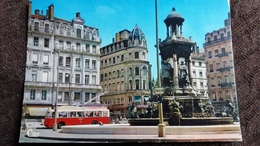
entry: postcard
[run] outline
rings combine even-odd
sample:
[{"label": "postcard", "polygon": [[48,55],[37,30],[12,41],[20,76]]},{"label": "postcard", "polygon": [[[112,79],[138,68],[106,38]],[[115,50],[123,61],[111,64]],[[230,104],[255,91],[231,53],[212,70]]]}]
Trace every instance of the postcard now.
[{"label": "postcard", "polygon": [[238,110],[233,55],[231,23],[229,2],[225,0],[211,1],[206,0],[144,1],[133,0],[120,3],[116,0],[84,1],[57,1],[53,0],[43,1],[31,0],[28,4],[28,18],[27,51],[24,88],[24,94],[20,135],[19,143],[103,143],[118,142],[122,143],[135,142],[141,143],[150,142],[170,143],[175,142],[217,142],[242,141],[242,137]]}]

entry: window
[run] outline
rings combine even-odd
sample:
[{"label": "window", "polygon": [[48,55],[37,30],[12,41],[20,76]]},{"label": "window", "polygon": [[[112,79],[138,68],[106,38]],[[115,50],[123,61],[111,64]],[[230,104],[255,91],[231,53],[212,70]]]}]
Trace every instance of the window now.
[{"label": "window", "polygon": [[63,77],[63,73],[59,73],[59,83],[60,83],[64,82],[62,81]]},{"label": "window", "polygon": [[220,67],[220,63],[216,63],[216,69],[217,71]]},{"label": "window", "polygon": [[211,42],[211,38],[209,36],[207,40],[209,42]]},{"label": "window", "polygon": [[210,50],[208,53],[208,58],[212,58],[212,52]]},{"label": "window", "polygon": [[76,67],[80,68],[80,58],[76,58]]},{"label": "window", "polygon": [[76,33],[77,37],[77,38],[81,38],[81,29],[77,28],[76,32],[77,30],[77,35]]},{"label": "window", "polygon": [[36,90],[34,89],[33,88],[30,92],[30,100],[35,100],[35,98]]},{"label": "window", "polygon": [[43,58],[43,63],[44,65],[48,65],[49,63],[48,64],[49,60],[49,56],[48,55],[44,55]]},{"label": "window", "polygon": [[146,87],[146,83],[144,79],[143,81],[143,88],[145,91]]},{"label": "window", "polygon": [[213,64],[210,64],[209,66],[210,72],[213,72]]},{"label": "window", "polygon": [[89,59],[85,59],[85,68],[88,69],[89,69]]},{"label": "window", "polygon": [[42,95],[41,100],[46,100],[47,98],[47,90],[42,90]]},{"label": "window", "polygon": [[34,37],[34,46],[39,46],[39,38],[38,37]]},{"label": "window", "polygon": [[199,66],[202,66],[202,62],[199,62]]},{"label": "window", "polygon": [[121,55],[121,61],[124,61],[124,55]]},{"label": "window", "polygon": [[80,47],[80,43],[76,43],[76,51],[81,51]]},{"label": "window", "polygon": [[38,64],[38,54],[32,54],[32,63],[34,64]]},{"label": "window", "polygon": [[49,24],[45,24],[45,33],[49,33]]},{"label": "window", "polygon": [[193,77],[196,77],[196,71],[193,71]]},{"label": "window", "polygon": [[220,49],[222,50],[222,53],[225,53],[225,48]]},{"label": "window", "polygon": [[37,72],[36,71],[32,71],[32,81],[37,81]]},{"label": "window", "polygon": [[144,65],[143,70],[143,75],[147,75],[147,69]]},{"label": "window", "polygon": [[223,38],[224,40],[224,34],[222,33],[220,35],[222,40]]},{"label": "window", "polygon": [[135,75],[139,75],[139,67],[135,67]]},{"label": "window", "polygon": [[135,59],[139,59],[139,52],[135,52]]},{"label": "window", "polygon": [[50,39],[46,38],[44,40],[44,47],[48,48],[49,46],[49,40]]},{"label": "window", "polygon": [[193,86],[196,87],[197,87],[197,83],[195,82],[193,82]]},{"label": "window", "polygon": [[[100,79],[102,82],[103,80],[103,76],[105,75],[101,74]],[[104,89],[104,88],[103,87],[103,89]]]},{"label": "window", "polygon": [[109,60],[109,65],[111,65],[111,57]]},{"label": "window", "polygon": [[92,84],[94,84],[95,86],[96,82],[96,75],[92,75]]},{"label": "window", "polygon": [[80,74],[76,74],[75,83],[80,83]]},{"label": "window", "polygon": [[70,67],[70,61],[71,63],[70,57],[66,57],[66,67]]},{"label": "window", "polygon": [[89,75],[85,75],[85,84],[89,84]]},{"label": "window", "polygon": [[35,22],[34,31],[39,31],[39,22]]},{"label": "window", "polygon": [[215,52],[215,56],[219,55],[218,54],[218,49],[216,49]]},{"label": "window", "polygon": [[203,75],[202,72],[199,72],[199,77],[201,77],[202,79]]},{"label": "window", "polygon": [[68,42],[67,40],[66,45],[68,50],[71,50],[71,42]]},{"label": "window", "polygon": [[136,86],[136,90],[139,90],[139,80],[135,80]]},{"label": "window", "polygon": [[92,60],[92,69],[96,69],[96,61],[94,60]]},{"label": "window", "polygon": [[115,64],[115,57],[113,57],[113,64]]},{"label": "window", "polygon": [[117,70],[117,78],[121,77],[120,76],[120,72],[121,71]]},{"label": "window", "polygon": [[64,49],[64,42],[61,40],[59,40],[59,47],[60,49]]},{"label": "window", "polygon": [[217,35],[214,35],[214,40],[217,40]]},{"label": "window", "polygon": [[42,74],[42,82],[48,82],[48,72],[44,71]]},{"label": "window", "polygon": [[[81,102],[81,96],[80,96],[80,92],[75,92],[75,95],[74,95],[74,102]],[[79,113],[79,112],[78,112]],[[84,113],[84,112],[83,112]],[[83,114],[84,115],[84,114]]]},{"label": "window", "polygon": [[96,45],[92,46],[92,53],[96,53],[96,46],[94,46]]},{"label": "window", "polygon": [[70,75],[71,74],[67,73],[65,75],[65,83],[70,83]]},{"label": "window", "polygon": [[204,86],[203,82],[200,82],[200,87],[203,88]]},{"label": "window", "polygon": [[195,66],[195,61],[192,61],[192,65]]},{"label": "window", "polygon": [[90,45],[88,44],[85,45],[86,49],[86,52],[90,52]]},{"label": "window", "polygon": [[63,57],[61,56],[59,56],[59,66],[63,66]]},{"label": "window", "polygon": [[146,58],[145,52],[142,52],[143,59],[147,59]]}]

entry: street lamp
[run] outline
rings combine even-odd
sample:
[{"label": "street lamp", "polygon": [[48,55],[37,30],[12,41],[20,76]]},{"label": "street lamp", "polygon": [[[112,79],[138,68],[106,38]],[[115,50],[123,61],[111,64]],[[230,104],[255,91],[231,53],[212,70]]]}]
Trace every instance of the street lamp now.
[{"label": "street lamp", "polygon": [[[54,111],[55,115],[54,116],[54,120],[53,131],[57,131],[57,115],[58,117],[57,110],[57,106],[58,96],[59,82],[59,66],[57,62],[57,78],[56,93],[55,104]],[[54,49],[53,53],[54,55],[57,54],[57,58],[59,59],[59,50],[55,49]],[[55,64],[55,59],[54,62]],[[53,77],[54,79],[54,76]]]}]

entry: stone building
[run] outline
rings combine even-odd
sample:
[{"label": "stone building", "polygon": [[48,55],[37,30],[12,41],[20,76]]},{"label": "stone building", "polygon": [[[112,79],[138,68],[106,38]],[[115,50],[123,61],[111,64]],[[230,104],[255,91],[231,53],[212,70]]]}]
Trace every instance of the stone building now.
[{"label": "stone building", "polygon": [[227,99],[229,99],[233,101],[236,96],[235,87],[235,79],[234,68],[233,55],[231,39],[231,31],[230,16],[228,13],[228,17],[229,18],[224,21],[224,27],[214,31],[210,32],[205,35],[205,39],[204,48],[206,57],[207,75],[209,92],[209,96],[212,102],[215,102],[224,101]]},{"label": "stone building", "polygon": [[111,44],[105,46],[100,49],[101,57],[101,71],[100,79],[102,87],[102,91],[107,94],[102,95],[101,98],[102,103],[107,104],[112,114],[117,115],[121,115],[124,117],[128,117],[127,112],[127,107],[134,102],[140,114],[143,113],[146,106],[146,101],[150,98],[149,81],[151,81],[151,66],[148,61],[148,51],[145,36],[141,29],[136,25],[132,31],[126,30],[126,29],[116,33],[116,37]]},{"label": "stone building", "polygon": [[42,116],[48,107],[55,105],[56,99],[56,94],[58,90],[57,105],[78,105],[90,101],[96,101],[98,102],[101,91],[100,78],[100,48],[101,40],[99,36],[99,31],[96,27],[86,26],[85,21],[81,16],[79,12],[77,12],[75,17],[70,21],[54,17],[54,5],[51,4],[44,15],[42,11],[36,9],[34,14],[32,14],[32,4],[30,1],[28,16],[28,30],[27,51],[27,55],[24,92],[24,101],[23,101],[25,113],[31,116]]}]

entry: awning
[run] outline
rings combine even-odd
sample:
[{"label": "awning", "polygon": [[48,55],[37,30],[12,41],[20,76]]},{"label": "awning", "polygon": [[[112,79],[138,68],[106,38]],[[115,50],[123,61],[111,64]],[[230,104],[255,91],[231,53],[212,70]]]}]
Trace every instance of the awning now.
[{"label": "awning", "polygon": [[141,96],[134,96],[134,101],[141,101]]},{"label": "awning", "polygon": [[48,109],[48,107],[27,107],[26,113],[30,115],[31,116],[45,116]]}]

